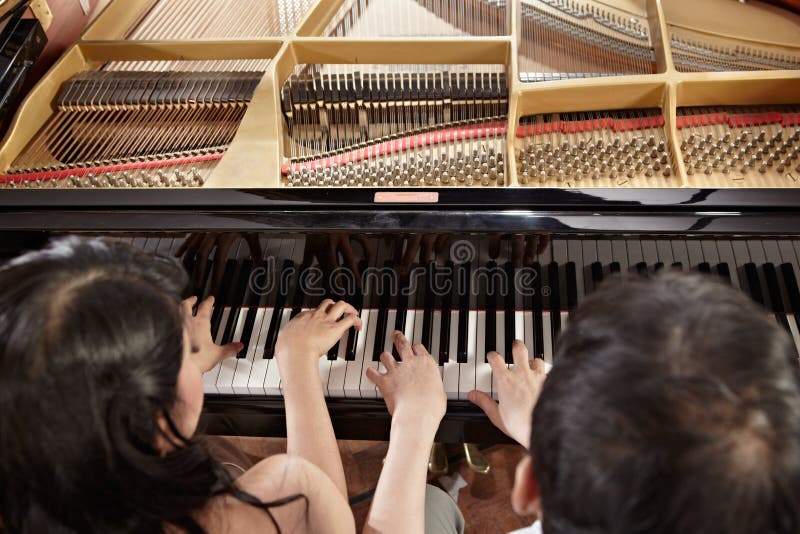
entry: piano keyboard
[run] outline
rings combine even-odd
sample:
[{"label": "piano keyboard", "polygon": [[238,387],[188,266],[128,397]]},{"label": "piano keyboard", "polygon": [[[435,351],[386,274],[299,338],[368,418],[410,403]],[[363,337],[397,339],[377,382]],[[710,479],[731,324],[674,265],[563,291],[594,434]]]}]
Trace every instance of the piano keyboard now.
[{"label": "piano keyboard", "polygon": [[[509,285],[489,283],[499,272],[519,281],[521,272],[502,257],[488,258],[486,242],[475,242],[476,258],[464,263],[426,264],[415,269],[421,289],[394,297],[386,293],[365,298],[356,291],[346,299],[358,309],[364,326],[360,332],[351,329],[319,362],[319,373],[326,397],[362,400],[381,396],[364,374],[368,366],[383,370],[378,358],[382,351],[392,352],[391,332],[400,329],[414,343],[423,343],[437,361],[448,399],[464,401],[469,390],[478,389],[496,395],[486,354],[494,349],[504,355],[511,366],[511,340],[523,339],[531,356],[544,359],[549,369],[554,362],[556,340],[568,322],[571,311],[608,278],[623,283],[637,276],[649,276],[666,269],[705,273],[743,291],[764,307],[790,335],[800,353],[800,292],[798,288],[800,240],[773,239],[769,240],[631,239],[606,240],[554,238],[527,268],[533,279],[525,288],[534,294],[521,296]],[[211,396],[249,395],[279,397],[283,389],[274,353],[276,338],[282,327],[299,312],[311,309],[324,298],[337,298],[325,292],[304,299],[296,287],[277,284],[260,296],[248,283],[257,272],[246,243],[241,239],[225,261],[222,282],[215,292],[210,288],[214,258],[204,272],[199,296],[215,295],[216,305],[210,322],[216,343],[242,342],[245,348],[235,357],[229,357],[203,376],[205,392]],[[288,280],[297,273],[305,251],[304,239],[261,239],[265,259],[273,258],[276,278]],[[127,242],[148,251],[174,255],[183,238],[127,238]],[[450,269],[454,280],[468,280],[467,284],[453,284],[452,290],[436,296],[425,281],[436,278],[441,269]],[[390,246],[374,240],[378,251],[374,266],[392,266]]]}]

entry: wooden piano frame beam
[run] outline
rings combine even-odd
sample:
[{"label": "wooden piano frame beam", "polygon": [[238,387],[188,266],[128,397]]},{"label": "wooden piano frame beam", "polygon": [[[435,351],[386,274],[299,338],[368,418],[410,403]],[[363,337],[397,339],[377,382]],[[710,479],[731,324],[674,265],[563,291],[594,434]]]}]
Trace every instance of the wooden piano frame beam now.
[{"label": "wooden piano frame beam", "polygon": [[[508,0],[508,35],[488,37],[394,38],[331,38],[319,36],[346,0],[318,0],[289,35],[264,39],[201,40],[187,41],[146,41],[124,40],[126,34],[148,11],[156,0],[114,0],[85,32],[82,39],[68,51],[31,92],[19,110],[0,149],[0,171],[5,172],[54,111],[52,103],[63,83],[79,72],[110,60],[143,60],[272,59],[250,103],[232,144],[205,184],[209,188],[282,188],[280,169],[287,150],[280,101],[281,86],[298,64],[330,63],[335,64],[505,64],[509,90],[506,187],[518,187],[515,156],[515,130],[520,118],[530,114],[615,109],[660,108],[664,114],[666,139],[672,158],[673,172],[669,187],[699,187],[689,179],[678,152],[679,140],[675,126],[678,107],[698,106],[800,103],[800,71],[772,71],[704,73],[679,73],[675,68],[670,50],[668,20],[660,0],[601,0],[597,1],[641,19],[646,16],[656,56],[657,74],[528,83],[519,82],[518,53],[521,37],[519,0]],[[787,42],[787,30],[793,22],[782,21],[773,40],[769,28],[764,29],[767,38],[751,40],[781,46],[792,52],[800,52],[800,38]],[[693,0],[669,0],[696,8]],[[580,187],[607,186],[585,182]],[[800,24],[800,17],[794,17],[794,24]]]}]

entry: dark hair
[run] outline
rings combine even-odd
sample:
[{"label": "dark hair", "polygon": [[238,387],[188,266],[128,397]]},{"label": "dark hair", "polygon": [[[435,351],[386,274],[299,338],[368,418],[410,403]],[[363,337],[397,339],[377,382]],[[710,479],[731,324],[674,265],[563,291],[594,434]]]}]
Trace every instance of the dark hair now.
[{"label": "dark hair", "polygon": [[531,452],[541,492],[544,534],[667,534],[786,534],[800,532],[800,381],[795,351],[789,336],[767,314],[739,292],[699,275],[667,274],[648,281],[639,280],[607,285],[584,301],[571,318],[560,339],[555,361],[534,413]]},{"label": "dark hair", "polygon": [[[191,514],[202,509],[211,497],[227,493],[265,510],[278,529],[269,509],[303,497],[294,496],[271,503],[262,503],[237,487],[222,465],[213,459],[203,441],[181,437],[168,415],[175,401],[178,372],[182,363],[182,321],[179,306],[187,275],[175,260],[148,255],[118,242],[67,238],[53,242],[46,249],[21,256],[0,268],[0,532],[155,532],[171,524],[190,532],[203,532]],[[174,451],[162,455],[154,448],[160,414],[170,424]]]}]

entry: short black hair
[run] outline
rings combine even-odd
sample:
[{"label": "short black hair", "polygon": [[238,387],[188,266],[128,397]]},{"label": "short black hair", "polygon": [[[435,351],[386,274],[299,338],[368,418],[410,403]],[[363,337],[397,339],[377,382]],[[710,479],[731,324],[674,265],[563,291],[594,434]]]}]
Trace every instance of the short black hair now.
[{"label": "short black hair", "polygon": [[703,276],[671,273],[648,279],[616,281],[588,297],[574,313],[559,340],[555,361],[533,415],[531,450],[535,474],[541,490],[544,534],[667,534],[779,534],[800,532],[800,377],[795,349],[789,336],[767,313],[738,291]]}]

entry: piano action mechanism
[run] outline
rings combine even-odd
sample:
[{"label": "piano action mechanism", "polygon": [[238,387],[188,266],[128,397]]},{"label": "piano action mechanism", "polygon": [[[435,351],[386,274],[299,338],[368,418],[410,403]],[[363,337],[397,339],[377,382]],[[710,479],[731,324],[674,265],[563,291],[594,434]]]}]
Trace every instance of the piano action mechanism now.
[{"label": "piano action mechanism", "polygon": [[798,176],[798,77],[800,57],[797,16],[765,6],[739,5],[723,0],[708,0],[700,10],[691,1],[670,1],[483,0],[321,1],[301,0],[188,2],[188,0],[113,2],[27,99],[0,151],[1,185],[26,188],[262,187],[612,187],[675,188],[686,187],[795,187]]}]

